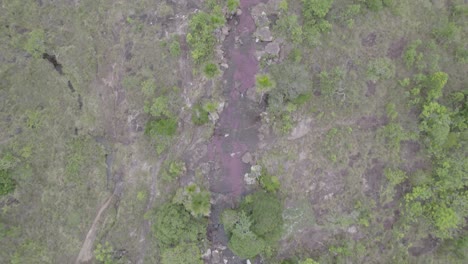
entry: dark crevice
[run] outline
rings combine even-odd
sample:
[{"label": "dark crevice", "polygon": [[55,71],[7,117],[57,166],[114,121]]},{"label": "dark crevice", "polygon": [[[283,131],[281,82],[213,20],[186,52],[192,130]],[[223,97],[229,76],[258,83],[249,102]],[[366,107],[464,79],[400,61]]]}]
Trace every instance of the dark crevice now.
[{"label": "dark crevice", "polygon": [[82,110],[83,105],[82,98],[80,94],[78,94],[78,102],[79,110]]},{"label": "dark crevice", "polygon": [[45,53],[42,56],[42,58],[50,62],[54,67],[57,72],[61,75],[63,75],[62,66],[57,60],[55,55],[52,55]]},{"label": "dark crevice", "polygon": [[71,82],[69,80],[68,82],[68,86],[71,92],[74,93],[75,91],[75,90]]}]

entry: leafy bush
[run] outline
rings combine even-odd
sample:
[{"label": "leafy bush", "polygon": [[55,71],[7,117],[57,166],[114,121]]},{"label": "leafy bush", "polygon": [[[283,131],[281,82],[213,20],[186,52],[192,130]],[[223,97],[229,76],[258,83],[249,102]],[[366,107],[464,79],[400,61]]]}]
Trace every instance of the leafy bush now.
[{"label": "leafy bush", "polygon": [[370,79],[374,81],[388,79],[394,77],[395,73],[395,66],[391,60],[391,59],[385,57],[383,58],[379,58],[372,61],[370,63],[368,67],[367,74],[369,78]]},{"label": "leafy bush", "polygon": [[426,80],[426,85],[428,88],[427,96],[427,100],[430,101],[440,98],[442,95],[442,90],[447,82],[448,80],[448,75],[444,72],[435,72],[427,77]]},{"label": "leafy bush", "polygon": [[422,120],[419,126],[421,132],[428,137],[427,143],[432,152],[435,153],[439,152],[441,148],[447,140],[450,130],[451,119],[447,110],[445,107],[435,102],[431,102],[424,105],[423,110],[420,116]]},{"label": "leafy bush", "polygon": [[257,74],[256,77],[256,82],[257,92],[264,93],[262,92],[267,92],[274,88],[276,84],[275,83],[268,74]]},{"label": "leafy bush", "polygon": [[280,183],[278,177],[270,175],[269,175],[267,171],[263,167],[262,172],[262,173],[259,178],[259,181],[263,189],[264,189],[269,192],[276,192],[280,187]]},{"label": "leafy bush", "polygon": [[186,169],[185,164],[183,161],[169,161],[167,167],[162,174],[162,178],[167,181],[170,181],[176,179],[180,176],[185,173]]},{"label": "leafy bush", "polygon": [[162,251],[161,258],[161,263],[164,264],[203,264],[201,257],[200,250],[197,245],[198,244],[192,243],[182,243],[174,247],[166,249]]},{"label": "leafy bush", "polygon": [[168,98],[164,96],[159,96],[161,97],[154,98],[152,103],[150,107],[145,107],[145,112],[149,113],[154,117],[158,118],[171,116],[171,113],[169,109]]},{"label": "leafy bush", "polygon": [[383,8],[383,4],[382,0],[365,0],[366,7],[373,11],[379,11]]},{"label": "leafy bush", "polygon": [[209,64],[206,64],[203,71],[206,77],[211,78],[212,78],[219,74],[220,71],[219,70],[216,64],[212,63],[207,63]]},{"label": "leafy bush", "polygon": [[192,122],[196,125],[202,125],[209,122],[209,112],[205,110],[201,104],[197,104],[193,106],[192,111]]},{"label": "leafy bush", "polygon": [[160,136],[171,136],[175,135],[178,126],[177,121],[175,118],[164,118],[156,120],[148,121],[145,127],[145,134],[151,137],[156,139]]},{"label": "leafy bush", "polygon": [[413,67],[414,64],[422,60],[423,56],[423,54],[419,52],[417,52],[417,48],[422,44],[422,41],[418,39],[410,44],[403,54],[403,58],[407,67],[409,68]]},{"label": "leafy bush", "polygon": [[200,189],[197,185],[193,184],[184,188],[180,188],[177,192],[174,198],[173,202],[184,205],[185,209],[191,213],[195,217],[209,216],[211,207],[210,200],[210,192]]},{"label": "leafy bush", "polygon": [[233,12],[236,11],[236,10],[239,6],[240,5],[240,1],[238,0],[227,0],[227,7],[229,12]]},{"label": "leafy bush", "polygon": [[181,49],[179,41],[176,39],[175,39],[170,43],[169,48],[169,50],[170,54],[174,57],[179,57],[181,54]]},{"label": "leafy bush", "polygon": [[299,44],[302,43],[303,39],[303,32],[302,28],[299,24],[298,20],[298,16],[293,14],[282,14],[276,22],[274,29],[276,31],[282,36],[283,36],[290,40],[295,44]]},{"label": "leafy bush", "polygon": [[113,262],[113,257],[112,255],[114,250],[113,249],[111,245],[106,240],[106,242],[103,246],[101,243],[97,244],[95,251],[94,249],[94,254],[96,259],[99,263],[108,264],[112,264]]},{"label": "leafy bush", "polygon": [[407,176],[405,172],[401,170],[397,169],[394,169],[386,168],[384,172],[385,176],[392,186],[395,186],[401,183],[407,179]]},{"label": "leafy bush", "polygon": [[11,174],[8,170],[0,169],[0,196],[1,196],[5,195],[14,191],[16,186],[16,182],[13,179]]},{"label": "leafy bush", "polygon": [[282,210],[283,210],[281,202],[276,196],[276,195],[260,191],[258,191],[252,195],[253,201],[251,205],[251,218],[253,222],[252,231],[260,237],[264,239],[267,244],[272,244],[276,242],[280,237],[282,232],[282,225],[283,221],[282,214]]},{"label": "leafy bush", "polygon": [[215,29],[225,24],[225,20],[220,7],[216,6],[211,14],[203,12],[199,12],[194,15],[191,19],[189,23],[189,32],[187,35],[187,41],[189,45],[192,50],[191,55],[195,63],[199,64],[204,62],[212,56],[214,47],[216,43],[216,39],[213,33]]},{"label": "leafy bush", "polygon": [[193,242],[197,241],[199,237],[205,233],[205,225],[191,216],[189,212],[185,209],[183,205],[170,203],[166,203],[158,210],[155,217],[155,221],[153,225],[153,230],[154,234],[163,247],[167,247],[174,246],[183,242]]},{"label": "leafy bush", "polygon": [[304,37],[308,44],[314,45],[317,43],[317,39],[320,35],[322,33],[328,32],[332,26],[329,22],[324,19],[328,13],[332,5],[334,0],[302,0],[303,6],[302,10],[303,24]]},{"label": "leafy bush", "polygon": [[257,191],[254,194],[246,196],[242,202],[240,208],[236,210],[227,210],[222,214],[221,219],[228,236],[230,237],[229,244],[230,249],[237,255],[243,258],[251,258],[274,246],[281,236],[283,220],[282,215],[282,206],[280,201],[275,195],[261,191]]},{"label": "leafy bush", "polygon": [[36,29],[32,31],[28,34],[28,39],[24,47],[25,50],[35,58],[41,58],[42,56],[45,52],[45,35],[44,30],[40,29]]}]

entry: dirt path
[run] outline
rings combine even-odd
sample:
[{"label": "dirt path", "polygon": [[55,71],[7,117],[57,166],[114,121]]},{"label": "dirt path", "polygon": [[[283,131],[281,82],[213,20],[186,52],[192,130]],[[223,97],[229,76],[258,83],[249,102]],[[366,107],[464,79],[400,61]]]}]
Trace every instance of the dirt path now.
[{"label": "dirt path", "polygon": [[101,206],[87,234],[80,251],[77,258],[75,262],[77,264],[84,263],[88,263],[94,258],[93,249],[94,243],[100,223],[101,217],[107,208],[111,205],[115,198],[119,197],[121,193],[123,188],[123,184],[119,182],[116,186],[113,193],[106,200]]}]

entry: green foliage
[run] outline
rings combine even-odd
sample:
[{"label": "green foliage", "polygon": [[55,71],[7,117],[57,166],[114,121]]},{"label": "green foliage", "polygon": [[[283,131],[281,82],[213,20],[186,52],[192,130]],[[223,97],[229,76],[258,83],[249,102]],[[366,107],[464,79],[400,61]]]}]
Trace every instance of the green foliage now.
[{"label": "green foliage", "polygon": [[14,191],[16,186],[16,183],[12,177],[11,173],[9,173],[9,171],[4,169],[0,169],[0,196],[1,196],[5,195]]},{"label": "green foliage", "polygon": [[166,249],[162,251],[161,258],[161,264],[203,264],[201,257],[200,250],[197,245],[198,244],[192,243],[182,243],[174,247]]},{"label": "green foliage", "polygon": [[238,256],[244,259],[252,258],[262,252],[265,247],[264,242],[260,239],[252,232],[244,233],[237,232],[237,229],[234,229],[233,233],[229,242],[229,248]]},{"label": "green foliage", "polygon": [[106,240],[106,242],[103,246],[101,243],[97,244],[95,251],[94,249],[94,254],[96,259],[99,263],[108,264],[112,264],[113,262],[113,253],[114,251],[112,246]]},{"label": "green foliage", "polygon": [[395,76],[395,66],[392,61],[392,60],[386,57],[382,57],[384,58],[379,58],[372,61],[369,64],[367,71],[368,78],[374,81],[389,79]]},{"label": "green foliage", "polygon": [[181,49],[179,41],[176,39],[175,39],[170,43],[169,48],[169,50],[170,54],[174,57],[179,57],[181,54]]},{"label": "green foliage", "polygon": [[263,189],[264,189],[269,192],[276,192],[280,187],[280,182],[278,178],[278,177],[270,175],[265,168],[262,168],[262,173],[259,178],[259,181]]},{"label": "green foliage", "polygon": [[344,72],[341,68],[337,67],[335,67],[331,72],[323,71],[319,74],[320,82],[320,86],[322,95],[326,97],[331,99],[340,87],[340,85],[344,77]]},{"label": "green foliage", "polygon": [[422,43],[422,41],[418,39],[410,44],[407,48],[403,54],[403,58],[407,67],[408,68],[412,68],[415,63],[419,63],[423,58],[423,53],[417,51],[417,49]]},{"label": "green foliage", "polygon": [[227,0],[227,7],[229,12],[233,12],[236,11],[240,4],[240,1],[238,0]]},{"label": "green foliage", "polygon": [[280,35],[285,37],[289,40],[293,42],[294,44],[298,44],[302,43],[303,39],[303,30],[298,21],[298,16],[293,14],[281,14],[274,27],[274,30],[278,32]]},{"label": "green foliage", "polygon": [[168,98],[164,96],[160,96],[156,98],[155,98],[149,109],[144,109],[154,117],[158,118],[167,117],[171,116],[171,113],[169,109]]},{"label": "green foliage", "polygon": [[300,94],[306,94],[312,90],[310,79],[310,75],[302,65],[289,62],[272,66],[270,72],[276,84],[276,88],[270,91],[268,101],[268,110],[275,114],[281,114],[288,102],[295,100]]},{"label": "green foliage", "polygon": [[231,210],[227,210],[222,214],[221,219],[225,229],[230,238],[229,245],[230,249],[237,255],[243,258],[252,258],[259,254],[265,250],[270,250],[281,237],[283,221],[282,214],[282,205],[279,199],[274,194],[258,191],[253,194],[245,197],[240,207],[237,211]]},{"label": "green foliage", "polygon": [[156,89],[156,84],[154,79],[152,78],[151,78],[142,82],[142,87],[141,89],[143,93],[146,97],[149,97],[154,96]]},{"label": "green foliage", "polygon": [[436,72],[428,76],[426,80],[428,89],[427,94],[427,100],[430,101],[440,98],[442,95],[442,90],[447,82],[448,80],[448,76],[449,75],[444,72]]},{"label": "green foliage", "polygon": [[205,124],[209,122],[209,112],[205,110],[201,104],[197,104],[193,106],[192,111],[192,122],[196,125],[201,125]]},{"label": "green foliage", "polygon": [[324,18],[328,13],[332,5],[334,0],[302,0],[303,6],[302,13],[303,11],[303,17],[305,21],[309,22],[317,19]]},{"label": "green foliage", "polygon": [[263,250],[265,246],[263,241],[255,234],[251,230],[251,225],[252,223],[250,219],[244,212],[240,212],[238,215],[237,221],[232,229],[229,244],[230,249],[237,255],[242,258],[252,258],[259,254]]},{"label": "green foliage", "polygon": [[365,3],[368,9],[369,8],[371,10],[376,12],[381,10],[384,6],[382,0],[365,0]]},{"label": "green foliage", "polygon": [[318,262],[310,258],[308,258],[302,261],[298,261],[300,262],[297,264],[319,264]]},{"label": "green foliage", "polygon": [[282,210],[283,210],[281,202],[274,194],[258,191],[252,195],[253,201],[251,208],[251,218],[253,222],[252,231],[259,236],[265,239],[268,244],[273,244],[279,239],[282,232],[282,225],[283,221],[282,214]]},{"label": "green foliage", "polygon": [[145,134],[151,137],[152,138],[156,139],[161,136],[174,136],[177,130],[177,119],[173,118],[162,118],[160,119],[148,121],[145,127]]},{"label": "green foliage", "polygon": [[452,234],[450,233],[450,229],[454,229],[457,228],[461,221],[461,220],[452,208],[449,208],[442,204],[443,205],[436,205],[432,207],[432,219],[434,220],[434,224],[437,228],[437,235],[442,238],[451,238]]},{"label": "green foliage", "polygon": [[209,64],[206,64],[203,70],[204,73],[206,77],[210,78],[210,79],[215,77],[215,76],[219,74],[220,71],[219,70],[216,64],[212,63],[207,63]]},{"label": "green foliage", "polygon": [[394,152],[394,153],[399,154],[400,148],[400,141],[410,139],[410,136],[408,135],[400,124],[391,122],[379,130],[379,136],[381,136],[386,140],[386,144],[388,148]]},{"label": "green foliage", "polygon": [[44,30],[40,29],[35,29],[29,33],[28,38],[24,47],[25,50],[35,58],[41,58],[42,56],[45,52],[45,35]]},{"label": "green foliage", "polygon": [[462,46],[457,48],[455,52],[455,57],[457,61],[458,62],[463,64],[467,64],[468,62],[468,49]]},{"label": "green foliage", "polygon": [[180,188],[177,192],[174,198],[173,202],[184,205],[185,209],[191,213],[195,217],[209,216],[211,207],[210,200],[210,192],[200,189],[197,185],[193,184],[184,188]]},{"label": "green foliage", "polygon": [[388,118],[392,121],[394,121],[398,116],[398,112],[396,111],[396,107],[394,103],[390,103],[386,105],[386,114]]},{"label": "green foliage", "polygon": [[320,36],[321,33],[329,32],[332,26],[329,22],[324,19],[328,13],[333,3],[333,0],[302,0],[303,6],[302,10],[303,24],[304,37],[307,42],[312,45],[317,44],[317,40]]},{"label": "green foliage", "polygon": [[12,169],[19,163],[19,159],[15,157],[12,153],[8,152],[3,155],[2,156],[0,160],[0,170],[5,171]]},{"label": "green foliage", "polygon": [[460,32],[460,28],[453,22],[445,22],[440,26],[434,29],[433,34],[436,39],[440,42],[443,42],[452,41],[458,36]]},{"label": "green foliage", "polygon": [[186,169],[185,163],[182,161],[170,161],[169,164],[166,169],[162,175],[163,179],[167,181],[170,181],[176,179],[185,173]]},{"label": "green foliage", "polygon": [[257,92],[264,93],[262,92],[267,92],[274,88],[276,84],[271,78],[268,74],[257,74],[256,77],[256,84]]},{"label": "green foliage", "polygon": [[189,45],[192,50],[191,52],[192,58],[196,64],[200,64],[208,60],[212,56],[214,47],[216,43],[216,39],[213,33],[215,29],[225,24],[225,19],[219,6],[216,6],[210,14],[203,12],[199,12],[194,15],[191,19],[189,23],[189,32],[187,35],[187,41]]},{"label": "green foliage", "polygon": [[394,169],[386,168],[384,172],[385,176],[392,186],[395,186],[401,183],[407,179],[407,176],[405,172],[401,170],[397,169]]},{"label": "green foliage", "polygon": [[448,137],[450,130],[451,119],[447,110],[445,107],[435,102],[431,102],[424,105],[423,110],[420,116],[421,120],[419,127],[420,131],[425,135],[426,135],[428,140],[426,142],[429,147],[433,153],[437,153],[445,143]]},{"label": "green foliage", "polygon": [[153,229],[154,234],[163,247],[171,247],[183,242],[196,242],[201,235],[205,233],[205,225],[191,216],[189,212],[185,209],[183,205],[170,203],[167,203],[160,207],[156,214]]}]

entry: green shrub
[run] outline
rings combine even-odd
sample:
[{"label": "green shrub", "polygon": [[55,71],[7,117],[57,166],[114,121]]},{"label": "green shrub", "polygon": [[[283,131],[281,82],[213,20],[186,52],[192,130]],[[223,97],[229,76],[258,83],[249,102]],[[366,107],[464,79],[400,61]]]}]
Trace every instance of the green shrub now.
[{"label": "green shrub", "polygon": [[0,196],[2,196],[10,193],[14,191],[16,186],[16,182],[13,179],[11,174],[8,170],[0,169]]},{"label": "green shrub", "polygon": [[94,254],[96,259],[99,263],[108,264],[112,264],[113,262],[113,256],[112,256],[114,251],[112,246],[106,240],[106,242],[103,246],[101,243],[97,244],[95,251],[94,249]]},{"label": "green shrub", "polygon": [[302,261],[298,261],[300,262],[297,264],[319,264],[318,262],[310,258],[308,258]]},{"label": "green shrub", "polygon": [[169,50],[170,54],[174,57],[179,57],[181,54],[181,49],[179,41],[176,39],[175,39],[170,43],[169,48]]},{"label": "green shrub", "polygon": [[302,11],[304,21],[309,22],[310,22],[319,18],[324,18],[328,13],[334,1],[335,0],[302,0],[303,6]]},{"label": "green shrub", "polygon": [[171,116],[171,113],[169,109],[168,98],[164,96],[161,96],[154,99],[153,98],[153,102],[150,107],[145,107],[145,112],[149,113],[154,117],[158,118],[167,117]]},{"label": "green shrub", "polygon": [[259,181],[263,189],[264,189],[269,192],[276,192],[280,187],[280,182],[278,178],[278,177],[270,175],[269,175],[267,171],[263,167],[261,176],[259,177]]},{"label": "green shrub", "polygon": [[275,87],[276,84],[275,83],[268,74],[257,74],[256,77],[256,84],[257,92],[263,93],[266,92],[270,91],[271,89]]},{"label": "green shrub", "polygon": [[440,148],[444,145],[448,137],[450,130],[451,119],[447,110],[445,107],[435,102],[431,102],[423,106],[423,110],[420,116],[422,120],[419,126],[421,132],[428,137],[427,144],[433,153],[439,152]]},{"label": "green shrub", "polygon": [[220,71],[219,70],[216,64],[212,63],[207,63],[209,64],[206,64],[203,71],[206,77],[210,78],[210,79],[215,77],[215,76],[219,74]]},{"label": "green shrub", "polygon": [[192,111],[192,122],[196,125],[201,125],[205,124],[209,122],[209,112],[205,110],[201,104],[197,104],[193,106]]},{"label": "green shrub", "polygon": [[251,218],[253,222],[252,230],[255,234],[264,239],[267,244],[273,244],[280,238],[282,231],[282,222],[283,224],[282,211],[283,209],[282,204],[275,194],[268,193],[261,191],[256,191],[252,196],[253,201],[251,205]]},{"label": "green shrub", "polygon": [[368,9],[369,8],[371,10],[376,12],[381,10],[383,8],[383,4],[382,0],[365,0],[365,3]]},{"label": "green shrub", "polygon": [[35,58],[41,58],[42,56],[45,52],[45,35],[44,30],[40,29],[35,29],[28,34],[28,39],[24,47],[25,50]]},{"label": "green shrub", "polygon": [[297,15],[291,14],[282,14],[276,22],[274,29],[276,31],[282,36],[283,36],[291,41],[295,44],[299,44],[302,43],[303,39],[303,32],[302,28],[299,24],[299,20]]},{"label": "green shrub", "polygon": [[436,39],[440,42],[452,41],[458,36],[460,32],[460,28],[453,22],[447,22],[433,30],[433,34]]},{"label": "green shrub", "polygon": [[384,58],[379,58],[372,61],[369,64],[367,71],[368,78],[374,81],[381,80],[389,79],[395,76],[395,66],[391,60],[392,59],[390,59],[386,57],[382,57]]},{"label": "green shrub", "polygon": [[182,161],[170,161],[167,167],[162,175],[163,179],[167,181],[171,181],[178,178],[179,177],[185,173],[186,169],[185,163]]},{"label": "green shrub", "polygon": [[156,83],[154,79],[152,78],[150,79],[148,79],[142,82],[142,87],[141,89],[143,93],[146,97],[149,97],[154,96],[156,89]]},{"label": "green shrub", "polygon": [[189,212],[185,209],[183,205],[170,203],[166,203],[157,211],[153,227],[154,234],[163,247],[171,247],[183,242],[196,242],[200,236],[205,233],[205,225],[191,216]]},{"label": "green shrub", "polygon": [[250,218],[243,212],[238,214],[238,218],[232,230],[230,239],[228,244],[230,249],[238,256],[242,258],[252,258],[259,254],[263,250],[265,246],[263,240],[251,231],[251,227],[252,223]]},{"label": "green shrub", "polygon": [[401,170],[397,169],[394,169],[386,168],[384,171],[385,176],[392,186],[395,186],[401,183],[407,179],[407,176],[405,172]]},{"label": "green shrub", "polygon": [[193,184],[184,188],[180,188],[177,192],[172,202],[184,205],[185,209],[191,213],[195,217],[209,216],[211,207],[210,200],[210,192],[200,189],[197,185]]},{"label": "green shrub", "polygon": [[403,58],[407,67],[410,68],[416,63],[419,63],[422,59],[424,54],[417,52],[417,48],[422,44],[422,41],[418,39],[409,45],[407,49],[405,51],[403,55]]},{"label": "green shrub", "polygon": [[200,64],[212,57],[214,47],[216,43],[216,39],[213,33],[215,29],[225,24],[225,20],[220,7],[216,5],[213,10],[210,14],[203,12],[199,12],[194,15],[191,19],[189,23],[189,32],[187,35],[187,41],[191,49],[191,55],[196,64]]},{"label": "green shrub", "polygon": [[161,264],[203,264],[201,257],[200,249],[198,248],[197,244],[193,243],[182,243],[172,248],[164,249],[161,255]]},{"label": "green shrub", "polygon": [[396,105],[394,103],[390,103],[386,105],[386,114],[388,118],[392,121],[396,120],[396,119],[398,116],[398,112],[396,110]]},{"label": "green shrub", "polygon": [[442,95],[442,90],[447,82],[448,80],[448,76],[449,75],[444,72],[435,72],[427,77],[426,80],[426,85],[428,88],[427,96],[427,100],[430,101],[440,98]]},{"label": "green shrub", "polygon": [[240,1],[238,0],[227,0],[227,7],[229,12],[233,12],[236,11],[236,10],[239,6],[240,5]]},{"label": "green shrub", "polygon": [[145,134],[151,137],[156,139],[161,136],[172,136],[176,134],[178,124],[177,123],[177,119],[173,118],[163,118],[156,120],[148,121],[145,127]]}]

